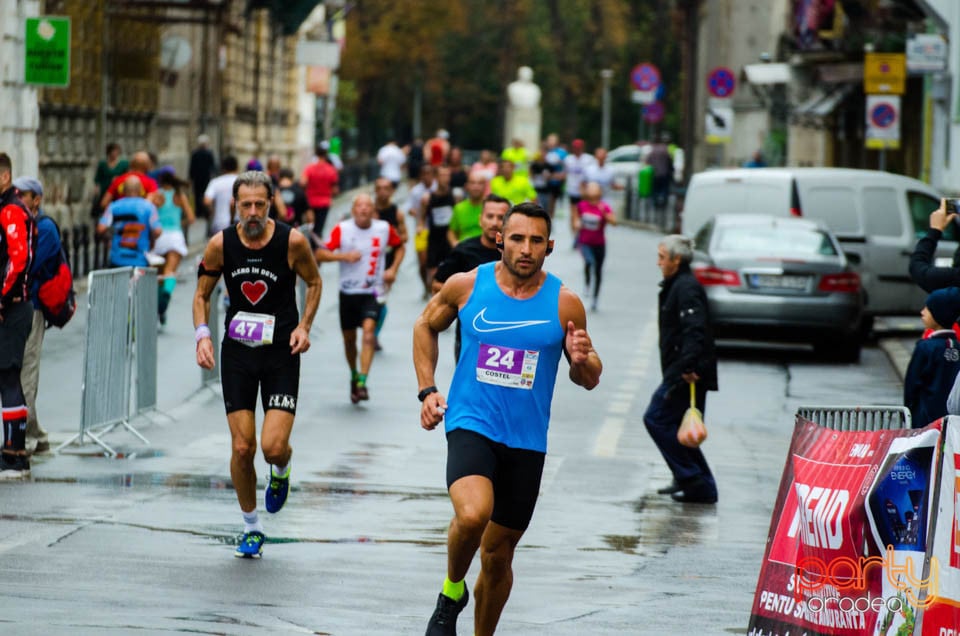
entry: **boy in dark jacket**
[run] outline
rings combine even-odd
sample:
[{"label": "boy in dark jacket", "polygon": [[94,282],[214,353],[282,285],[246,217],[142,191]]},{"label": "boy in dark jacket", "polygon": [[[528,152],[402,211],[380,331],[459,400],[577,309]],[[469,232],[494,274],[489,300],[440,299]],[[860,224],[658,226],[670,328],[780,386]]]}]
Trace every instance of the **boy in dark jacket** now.
[{"label": "boy in dark jacket", "polygon": [[904,405],[910,409],[913,428],[921,428],[947,414],[946,401],[960,368],[960,348],[952,327],[960,315],[960,288],[950,287],[931,292],[920,314],[925,327],[933,331],[927,337],[917,342],[904,380]]}]

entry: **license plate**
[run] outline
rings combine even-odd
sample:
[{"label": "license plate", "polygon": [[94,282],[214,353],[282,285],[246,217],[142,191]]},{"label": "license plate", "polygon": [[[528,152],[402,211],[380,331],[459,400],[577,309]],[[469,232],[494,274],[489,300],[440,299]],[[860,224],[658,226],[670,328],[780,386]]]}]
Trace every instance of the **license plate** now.
[{"label": "license plate", "polygon": [[806,276],[788,275],[754,274],[749,277],[750,284],[752,288],[803,290],[807,289],[810,278]]}]

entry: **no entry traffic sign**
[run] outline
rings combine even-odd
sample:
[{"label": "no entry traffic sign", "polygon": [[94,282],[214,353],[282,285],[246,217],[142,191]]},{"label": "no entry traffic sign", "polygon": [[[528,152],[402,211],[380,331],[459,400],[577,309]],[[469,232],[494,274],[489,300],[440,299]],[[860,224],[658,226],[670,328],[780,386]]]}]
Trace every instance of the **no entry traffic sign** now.
[{"label": "no entry traffic sign", "polygon": [[888,128],[896,122],[897,116],[896,110],[892,104],[888,102],[880,102],[873,106],[869,114],[871,122],[874,126],[881,128]]},{"label": "no entry traffic sign", "polygon": [[663,103],[659,101],[655,101],[643,107],[643,118],[646,123],[659,123],[664,118],[665,111]]},{"label": "no entry traffic sign", "polygon": [[660,85],[661,79],[660,73],[657,67],[649,63],[641,63],[634,67],[630,76],[632,84],[636,90],[645,92],[654,90]]},{"label": "no entry traffic sign", "polygon": [[872,149],[897,149],[900,145],[900,119],[901,101],[899,95],[868,95],[866,103],[866,129],[865,147]]},{"label": "no entry traffic sign", "polygon": [[720,98],[726,98],[731,97],[734,92],[736,84],[736,80],[733,71],[726,67],[716,67],[709,73],[707,83],[709,92],[713,97]]}]

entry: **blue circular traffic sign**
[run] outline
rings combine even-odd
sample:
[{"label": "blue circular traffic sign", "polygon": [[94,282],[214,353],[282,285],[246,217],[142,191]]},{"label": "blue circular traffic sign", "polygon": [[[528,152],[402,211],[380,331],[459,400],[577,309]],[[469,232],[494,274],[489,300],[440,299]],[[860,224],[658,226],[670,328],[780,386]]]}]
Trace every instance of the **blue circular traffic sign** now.
[{"label": "blue circular traffic sign", "polygon": [[887,128],[894,124],[897,118],[897,114],[896,110],[892,104],[886,102],[882,102],[875,105],[870,112],[870,120],[873,125],[880,128]]},{"label": "blue circular traffic sign", "polygon": [[663,103],[658,101],[643,106],[643,118],[646,123],[657,123],[663,120],[665,109]]},{"label": "blue circular traffic sign", "polygon": [[726,67],[717,67],[710,72],[708,76],[708,90],[713,97],[720,98],[726,98],[731,96],[735,90],[736,80],[733,71]]},{"label": "blue circular traffic sign", "polygon": [[636,90],[641,91],[653,91],[660,85],[661,77],[658,68],[652,64],[648,63],[642,63],[634,67],[630,76],[631,82]]}]

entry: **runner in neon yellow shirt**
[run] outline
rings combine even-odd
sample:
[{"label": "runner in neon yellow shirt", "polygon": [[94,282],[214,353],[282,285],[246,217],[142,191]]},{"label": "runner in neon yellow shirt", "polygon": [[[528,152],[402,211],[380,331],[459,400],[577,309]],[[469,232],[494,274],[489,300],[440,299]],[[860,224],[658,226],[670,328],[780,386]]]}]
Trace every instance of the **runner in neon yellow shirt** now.
[{"label": "runner in neon yellow shirt", "polygon": [[536,191],[527,177],[515,173],[513,161],[501,160],[499,174],[491,182],[491,192],[505,198],[510,201],[511,205],[515,205],[528,201],[536,202]]},{"label": "runner in neon yellow shirt", "polygon": [[522,141],[518,138],[514,138],[511,143],[510,147],[504,149],[501,154],[501,159],[512,161],[514,165],[515,174],[529,178],[529,165],[530,157],[528,152]]},{"label": "runner in neon yellow shirt", "polygon": [[457,203],[453,208],[453,213],[448,227],[447,236],[449,243],[455,247],[459,242],[482,234],[482,229],[480,223],[480,218],[484,204],[483,199],[487,185],[487,181],[483,175],[478,172],[470,172],[465,187],[467,198]]}]

